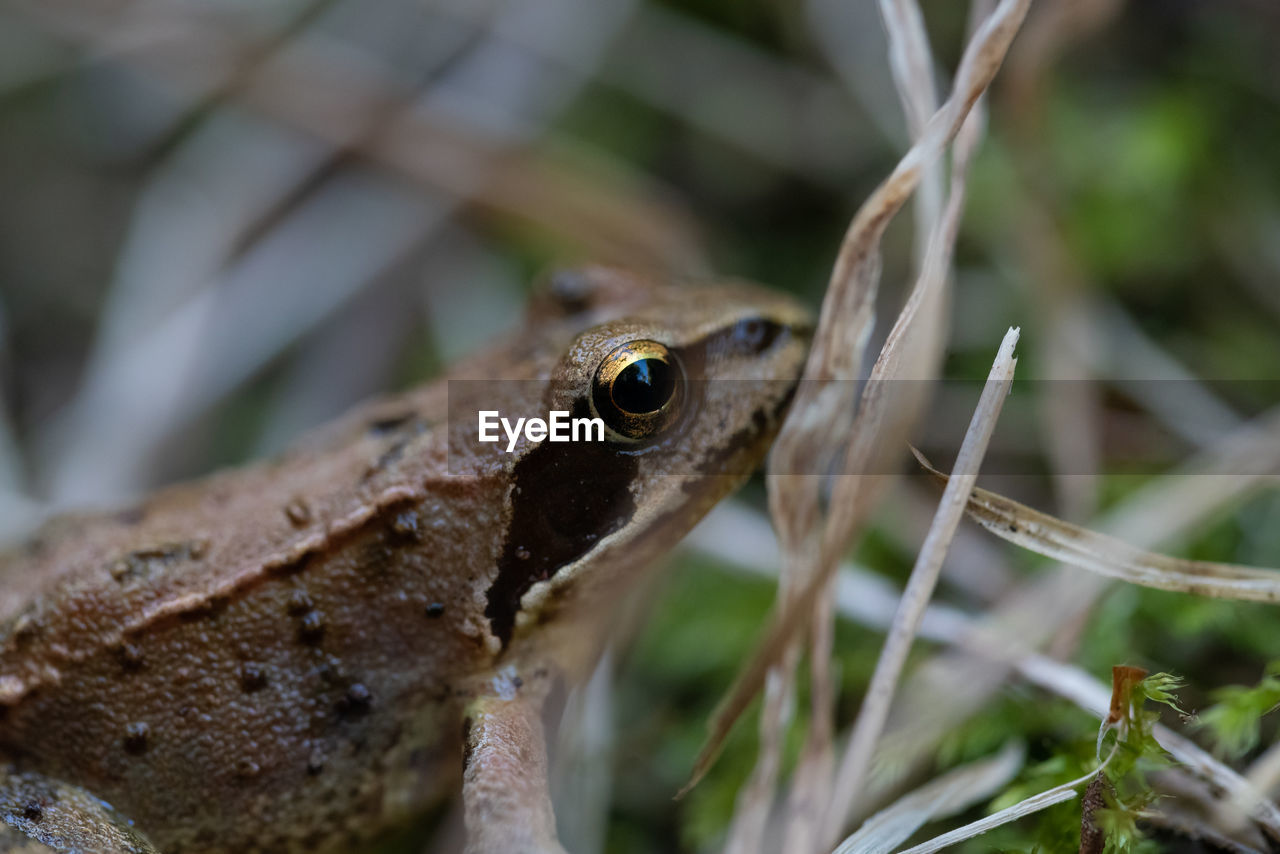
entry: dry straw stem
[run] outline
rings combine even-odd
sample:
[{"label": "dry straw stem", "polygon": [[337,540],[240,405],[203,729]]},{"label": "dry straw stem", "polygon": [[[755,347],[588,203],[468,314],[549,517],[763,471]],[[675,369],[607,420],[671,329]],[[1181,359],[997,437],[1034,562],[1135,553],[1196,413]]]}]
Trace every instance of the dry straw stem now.
[{"label": "dry straw stem", "polygon": [[[945,294],[963,202],[968,163],[976,144],[980,110],[976,104],[959,130],[955,148],[952,189],[945,220],[941,211],[942,164],[938,159],[925,166],[917,191],[915,240],[920,270],[911,294],[872,373],[872,379],[935,377],[944,340]],[[792,779],[785,816],[784,851],[808,851],[818,848],[834,760],[834,688],[832,683],[833,605],[829,589],[815,601],[809,627],[811,684],[810,719],[804,747]],[[913,142],[923,136],[930,117],[938,109],[933,57],[923,17],[915,0],[882,0],[878,6],[885,28],[894,80]],[[781,593],[794,594],[804,576],[814,570],[813,540],[819,524],[816,513],[808,518],[810,529],[791,539],[780,587]],[[777,765],[780,738],[764,729],[771,723],[762,716],[759,766],[768,768]],[[760,822],[769,809],[774,779],[756,791],[756,800],[740,805],[757,815],[741,817],[742,823]],[[771,496],[776,498],[775,512],[791,504],[791,496],[801,485],[783,478],[770,478]],[[902,425],[914,423],[922,401],[916,396],[900,398],[893,417]],[[862,419],[883,409],[875,399],[864,398],[864,406],[852,424],[855,433],[868,429]],[[989,0],[977,0],[970,9],[975,25],[991,13]],[[786,679],[793,679],[794,664],[784,662]],[[811,491],[817,486],[811,479],[801,487]]]},{"label": "dry straw stem", "polygon": [[[1272,603],[1280,601],[1280,571],[1223,563],[1182,559],[1138,549],[1116,538],[1069,523],[992,492],[980,488],[973,490],[966,508],[968,515],[988,530],[1005,540],[1041,555],[1106,576],[1152,588],[1219,598]],[[948,477],[935,469],[916,451],[920,464],[946,484]]]},{"label": "dry straw stem", "polygon": [[1249,766],[1246,773],[1246,777],[1257,790],[1264,793],[1272,793],[1280,784],[1280,742],[1277,742],[1262,752]]},{"label": "dry straw stem", "polygon": [[761,850],[778,775],[781,770],[785,738],[792,715],[794,700],[794,669],[799,659],[800,647],[794,642],[784,655],[783,661],[767,672],[758,732],[759,740],[758,755],[750,777],[738,794],[731,823],[723,850],[724,854],[753,854]]},{"label": "dry straw stem", "polygon": [[904,850],[901,854],[930,854],[987,832],[993,829],[1049,807],[1076,798],[1076,788],[1091,781],[1104,770],[1119,749],[1118,742],[1098,768],[1076,779],[1031,796],[1016,804],[928,841]]},{"label": "dry straw stem", "polygon": [[936,584],[948,547],[963,514],[970,492],[974,489],[981,463],[1012,380],[1016,364],[1013,352],[1018,339],[1018,330],[1012,328],[1004,338],[959,453],[954,470],[917,558],[864,699],[862,707],[839,768],[832,794],[826,824],[827,838],[838,836],[860,793],[912,643]]},{"label": "dry straw stem", "polygon": [[[910,138],[914,141],[922,136],[929,120],[937,108],[937,91],[934,78],[935,67],[923,15],[915,0],[879,0],[879,9],[888,37],[888,55],[891,71],[907,123]],[[922,260],[941,214],[942,202],[941,163],[936,163],[927,168],[918,190],[915,212],[915,236],[918,258]]]},{"label": "dry straw stem", "polygon": [[1226,852],[1230,854],[1264,854],[1263,850],[1230,837],[1195,817],[1187,815],[1181,810],[1171,805],[1165,808],[1142,810],[1135,814],[1149,825],[1168,830],[1192,842],[1206,843],[1205,850]]},{"label": "dry straw stem", "polygon": [[[812,548],[813,533],[820,529],[817,480],[794,473],[824,471],[834,448],[845,447],[845,470],[868,471],[870,465],[896,450],[904,425],[881,405],[864,400],[858,419],[872,429],[858,429],[846,436],[850,408],[846,388],[857,377],[861,351],[870,330],[872,304],[879,272],[878,245],[885,228],[912,193],[925,166],[937,160],[995,74],[1027,10],[1030,0],[1003,0],[974,35],[962,59],[952,95],[928,123],[924,133],[856,214],[841,245],[801,387],[771,458],[770,470],[783,481],[771,489],[770,506],[786,551]],[[777,664],[807,620],[838,563],[839,554],[889,478],[864,477],[840,478],[841,482],[858,481],[852,495],[837,482],[815,570],[807,571],[801,592],[776,611],[769,632],[740,675],[711,722],[709,738],[695,764],[688,789],[702,777],[718,753],[732,725],[763,686],[767,672]],[[901,340],[891,335],[886,349]]]},{"label": "dry straw stem", "polygon": [[[892,402],[877,396],[884,380],[935,375],[944,337],[945,290],[961,214],[968,166],[980,138],[981,110],[975,107],[963,124],[956,139],[951,187],[946,211],[942,218],[927,199],[916,210],[926,212],[920,244],[927,247],[917,282],[872,371],[871,389],[854,421],[852,434],[865,437],[895,436],[915,419],[921,402],[918,396],[902,396]],[[832,599],[828,591],[814,603],[811,621],[811,714],[802,755],[792,779],[785,819],[783,851],[810,851],[820,846],[831,778],[833,689],[830,680]],[[778,709],[789,701],[798,641],[793,639],[782,664],[769,672],[760,727],[760,753],[751,781],[739,799],[726,852],[745,854],[758,850],[780,763],[782,717]],[[932,62],[921,16],[901,2],[893,7],[881,5],[892,53],[902,70],[896,77],[913,136],[920,136],[936,100],[932,85]],[[810,528],[791,536],[780,584],[780,599],[785,609],[813,564],[811,536],[819,523],[817,512],[804,516]],[[816,480],[781,477],[770,478],[774,515],[781,531],[789,530],[784,520],[795,522],[797,508],[816,504]],[[824,547],[841,548],[855,521],[829,522]],[[869,482],[845,477],[836,487],[833,504],[852,504],[855,498],[841,489],[853,485],[856,492]],[[877,451],[875,441],[849,450],[854,460],[886,454],[882,440]],[[979,2],[972,9],[975,26],[989,13],[989,3]],[[882,479],[865,492],[863,507],[870,505],[875,488],[886,484]],[[925,190],[941,174],[935,167],[924,178]],[[850,470],[866,463],[845,463]],[[930,80],[922,86],[921,75]]]},{"label": "dry straw stem", "polygon": [[868,819],[857,831],[838,846],[833,854],[888,854],[896,849],[926,823],[958,813],[992,797],[1011,782],[1023,765],[1026,751],[1020,742],[1012,741],[993,757],[975,761],[952,770],[896,801],[893,805]]}]

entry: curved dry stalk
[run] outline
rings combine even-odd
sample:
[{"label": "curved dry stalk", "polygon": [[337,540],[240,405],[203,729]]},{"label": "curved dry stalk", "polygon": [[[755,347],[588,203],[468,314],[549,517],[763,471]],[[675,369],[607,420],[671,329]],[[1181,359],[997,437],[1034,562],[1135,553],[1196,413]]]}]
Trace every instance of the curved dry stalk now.
[{"label": "curved dry stalk", "polygon": [[[878,4],[889,42],[889,62],[895,85],[907,123],[910,138],[914,141],[921,138],[929,118],[937,109],[937,90],[935,82],[935,63],[922,13],[915,0],[881,0]],[[940,163],[933,163],[925,172],[918,191],[915,213],[915,251],[917,263],[922,264],[942,211],[942,169]]]},{"label": "curved dry stalk", "polygon": [[[942,163],[937,159],[924,169],[916,195],[914,241],[919,275],[872,375],[901,375],[902,370],[923,370],[929,376],[935,376],[945,336],[942,318],[945,311],[945,292],[962,205],[965,176],[975,134],[965,132],[975,125],[976,108],[962,125],[957,138],[953,189],[944,220],[942,209]],[[810,663],[812,692],[809,725],[801,758],[792,777],[785,820],[784,851],[805,852],[818,848],[834,764],[834,689],[830,681],[834,614],[829,590],[815,600],[810,625]],[[934,60],[922,14],[915,0],[881,0],[879,6],[888,41],[890,65],[912,142],[919,140],[938,105],[934,74]],[[815,569],[813,556],[788,549],[789,564],[810,573]],[[898,417],[904,423],[914,422],[921,401],[907,399]],[[973,7],[976,21],[990,12],[981,1]],[[867,405],[853,423],[855,432],[862,417],[877,409]],[[912,348],[897,348],[895,342],[910,340]],[[785,496],[789,490],[779,487],[774,494]],[[817,534],[816,517],[808,533]],[[900,353],[900,361],[883,358]]]},{"label": "curved dry stalk", "polygon": [[1172,810],[1151,809],[1138,812],[1138,816],[1149,824],[1169,830],[1191,841],[1208,843],[1212,850],[1218,850],[1232,854],[1264,854],[1261,850],[1230,837],[1192,816],[1183,815],[1180,811],[1177,815]]},{"label": "curved dry stalk", "polygon": [[[1280,600],[1280,571],[1233,564],[1177,558],[1136,548],[1117,538],[1069,523],[988,490],[975,488],[968,502],[967,514],[996,536],[1041,555],[1109,577],[1152,588],[1219,598],[1274,603]],[[949,478],[935,469],[916,451],[920,464],[944,482]]]},{"label": "curved dry stalk", "polygon": [[724,854],[752,854],[760,850],[778,776],[781,769],[785,735],[792,717],[794,701],[794,671],[800,655],[799,645],[794,643],[782,661],[767,674],[759,726],[759,745],[757,761],[747,782],[739,792],[727,840],[723,849]]},{"label": "curved dry stalk", "polygon": [[1119,749],[1118,741],[1098,768],[1076,779],[1036,794],[1018,803],[957,829],[905,850],[900,854],[931,854],[962,841],[972,838],[1033,813],[1075,798],[1076,788],[1092,780],[1104,770]]},{"label": "curved dry stalk", "polygon": [[[945,211],[940,212],[928,197],[942,177],[938,163],[924,173],[917,211],[918,245],[924,248],[918,278],[871,373],[871,380],[853,426],[854,436],[871,437],[870,446],[851,441],[845,458],[845,473],[859,471],[858,466],[889,452],[883,449],[884,439],[915,423],[924,403],[918,384],[908,383],[911,392],[892,402],[880,398],[882,380],[936,376],[945,337],[944,320],[947,288],[960,220],[963,214],[968,168],[981,138],[984,117],[979,100],[961,124],[953,145],[953,167]],[[816,603],[811,623],[814,691],[810,728],[802,756],[792,780],[784,851],[807,851],[832,842],[840,828],[830,826],[832,806],[840,804],[842,786],[848,786],[850,770],[844,766],[833,784],[832,702],[829,684],[831,613],[829,594]],[[899,90],[915,136],[924,132],[924,116],[933,111],[936,100],[932,85],[933,62],[918,7],[901,0],[892,9],[882,5],[892,51],[903,65],[898,76]],[[866,507],[889,481],[844,477],[835,484],[832,497],[834,507],[855,506],[860,493]],[[858,523],[856,515],[843,518],[836,511],[827,519],[823,548],[841,548]],[[971,7],[971,36],[991,14],[993,3],[980,0]],[[823,794],[834,785],[836,795],[823,801]],[[867,450],[880,442],[881,450]],[[843,765],[853,761],[849,752]]]},{"label": "curved dry stalk", "polygon": [[917,558],[867,691],[834,784],[825,826],[826,837],[833,839],[838,835],[857,799],[869,770],[873,753],[884,726],[900,675],[941,570],[947,548],[963,514],[970,491],[974,489],[979,468],[1012,380],[1016,363],[1013,353],[1019,333],[1015,328],[1005,336],[958,456],[955,469]]},{"label": "curved dry stalk", "polygon": [[[771,508],[781,509],[774,518],[783,544],[811,541],[818,528],[818,492],[796,473],[825,471],[818,462],[826,457],[849,422],[846,382],[813,382],[853,377],[867,333],[879,268],[878,245],[883,232],[917,186],[924,168],[939,158],[997,72],[1031,0],[1003,0],[970,40],[959,68],[953,93],[928,123],[923,134],[854,216],[839,251],[804,378],[770,462],[771,476],[781,475],[777,500],[771,492]],[[830,517],[825,521],[819,560],[796,597],[779,608],[762,643],[747,663],[711,721],[710,732],[684,791],[701,779],[721,749],[726,736],[809,617],[816,601],[837,565],[840,551],[890,478],[864,476],[841,478],[840,482],[859,481],[857,486],[833,493]],[[896,451],[892,429],[865,429],[852,432],[844,471],[850,461],[865,463]],[[864,400],[859,420],[887,428],[903,415],[904,406]],[[885,352],[892,354],[896,337],[891,333]],[[907,360],[891,359],[900,368]]]},{"label": "curved dry stalk", "polygon": [[972,762],[954,769],[899,799],[864,822],[857,832],[846,838],[836,849],[834,854],[889,854],[927,823],[962,811],[994,795],[1014,778],[1024,764],[1025,748],[1020,742],[1011,742],[994,756]]},{"label": "curved dry stalk", "polygon": [[1265,750],[1250,764],[1246,772],[1246,777],[1255,788],[1264,793],[1273,793],[1280,784],[1280,741]]}]

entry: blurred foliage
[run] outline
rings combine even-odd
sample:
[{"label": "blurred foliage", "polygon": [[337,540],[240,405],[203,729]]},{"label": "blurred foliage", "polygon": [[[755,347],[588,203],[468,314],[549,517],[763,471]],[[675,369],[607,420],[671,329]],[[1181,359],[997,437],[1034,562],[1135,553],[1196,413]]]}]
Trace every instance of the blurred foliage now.
[{"label": "blurred foliage", "polygon": [[1262,718],[1280,707],[1280,663],[1273,662],[1268,666],[1266,674],[1257,685],[1250,687],[1231,685],[1216,689],[1212,694],[1213,704],[1199,714],[1197,723],[1210,731],[1219,754],[1232,758],[1238,758],[1259,744]]}]

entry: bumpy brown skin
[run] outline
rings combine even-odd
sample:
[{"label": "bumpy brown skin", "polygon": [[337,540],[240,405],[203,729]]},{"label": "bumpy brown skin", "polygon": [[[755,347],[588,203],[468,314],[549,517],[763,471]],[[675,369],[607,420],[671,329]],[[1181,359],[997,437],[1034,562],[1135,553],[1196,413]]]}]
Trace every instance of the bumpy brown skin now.
[{"label": "bumpy brown skin", "polygon": [[[362,408],[277,460],[166,490],[127,512],[55,521],[0,570],[0,752],[6,765],[0,787],[0,851],[34,850],[27,835],[56,849],[77,824],[97,821],[88,805],[71,820],[50,806],[82,802],[102,811],[100,842],[71,844],[74,851],[150,851],[139,830],[164,854],[363,850],[367,839],[412,818],[459,786],[462,720],[467,704],[487,694],[498,666],[543,679],[579,672],[594,655],[564,615],[575,609],[598,616],[601,591],[685,531],[741,474],[686,477],[683,490],[662,473],[658,454],[640,461],[632,490],[637,509],[631,521],[588,553],[610,569],[591,578],[586,557],[530,591],[507,645],[492,631],[486,594],[497,576],[518,491],[510,473],[523,454],[481,457],[464,444],[454,446],[450,475],[445,386],[438,384]],[[662,314],[664,296],[629,276],[599,272],[566,281],[534,307],[529,330],[454,373],[464,377],[543,378],[566,369],[561,357],[583,329],[640,304],[651,318]],[[719,435],[718,464],[760,457],[785,402],[772,395],[758,403],[769,411],[735,424],[732,397],[704,404],[720,425],[749,431]],[[799,370],[799,344],[761,377]],[[531,413],[546,411],[537,396],[504,404]],[[695,315],[701,299],[676,295],[676,310]],[[694,434],[685,454],[718,450]],[[83,792],[103,800],[134,824],[132,829]]]},{"label": "bumpy brown skin", "polygon": [[[160,493],[136,511],[77,522],[63,537],[32,543],[25,570],[75,567],[12,623],[3,647],[3,688],[16,693],[0,724],[0,741],[16,765],[85,787],[128,815],[165,851],[277,851],[329,846],[417,811],[457,775],[461,708],[474,692],[470,682],[493,658],[482,623],[483,587],[476,583],[495,563],[467,530],[501,525],[505,485],[497,479],[459,484],[440,477],[443,450],[437,436],[418,439],[413,456],[387,471],[370,470],[402,438],[365,431],[339,459],[302,452],[273,465],[216,477],[201,484]],[[334,494],[331,483],[361,484]]]}]

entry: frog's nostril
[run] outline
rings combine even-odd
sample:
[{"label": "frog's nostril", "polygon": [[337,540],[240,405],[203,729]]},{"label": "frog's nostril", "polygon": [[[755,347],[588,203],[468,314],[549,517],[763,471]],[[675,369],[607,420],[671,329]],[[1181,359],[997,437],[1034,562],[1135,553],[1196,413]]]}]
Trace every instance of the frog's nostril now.
[{"label": "frog's nostril", "polygon": [[745,355],[757,355],[769,349],[787,330],[782,324],[759,317],[750,317],[737,322],[730,331],[729,339],[732,349]]},{"label": "frog's nostril", "polygon": [[580,270],[556,270],[550,277],[548,289],[549,293],[565,314],[573,314],[584,310],[589,306],[595,288],[588,274]]}]

